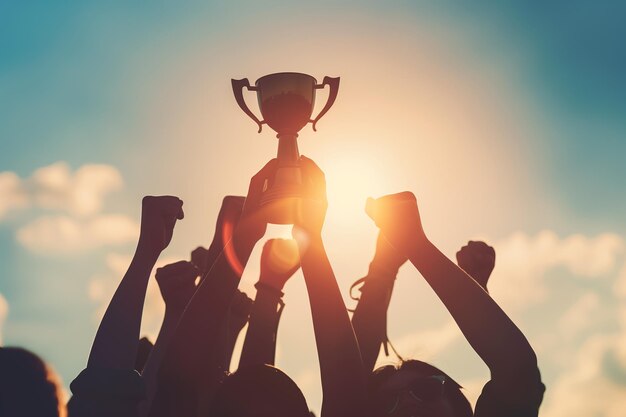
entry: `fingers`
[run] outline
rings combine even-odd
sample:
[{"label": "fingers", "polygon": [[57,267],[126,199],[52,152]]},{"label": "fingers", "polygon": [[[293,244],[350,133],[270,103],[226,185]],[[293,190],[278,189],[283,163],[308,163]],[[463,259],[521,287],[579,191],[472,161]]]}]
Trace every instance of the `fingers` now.
[{"label": "fingers", "polygon": [[266,163],[266,165],[253,176],[252,179],[258,181],[261,179],[267,178],[273,175],[275,172],[278,165],[278,159],[274,158],[272,159]]},{"label": "fingers", "polygon": [[207,259],[209,254],[209,250],[203,247],[199,246],[191,252],[191,263],[201,270],[204,270],[206,267]]},{"label": "fingers", "polygon": [[270,181],[273,180],[277,167],[278,161],[274,158],[267,163],[260,171],[251,178],[248,193],[245,199],[243,211],[250,212],[259,206],[260,200],[262,195]]},{"label": "fingers", "polygon": [[156,212],[165,217],[182,220],[184,217],[184,213],[182,208],[183,204],[182,200],[175,196],[145,196],[142,201],[142,206],[146,209]]},{"label": "fingers", "polygon": [[155,277],[160,287],[166,287],[170,289],[185,285],[194,282],[200,273],[199,269],[189,261],[179,261],[157,269]]},{"label": "fingers", "polygon": [[325,199],[326,195],[326,182],[324,173],[314,161],[304,156],[300,156],[300,164],[302,175],[304,192],[306,196],[316,199]]},{"label": "fingers", "polygon": [[243,207],[245,200],[244,196],[229,196],[224,197],[220,211],[238,212],[240,213]]},{"label": "fingers", "polygon": [[462,247],[457,253],[457,260],[460,253],[462,255],[468,253],[495,259],[495,249],[486,243],[482,241],[468,241],[468,244]]},{"label": "fingers", "polygon": [[417,204],[416,197],[412,192],[406,191],[388,195],[376,199],[369,197],[366,201],[365,211],[368,216],[378,224],[378,220],[382,214],[388,214],[393,212],[393,207],[401,203],[412,203]]}]

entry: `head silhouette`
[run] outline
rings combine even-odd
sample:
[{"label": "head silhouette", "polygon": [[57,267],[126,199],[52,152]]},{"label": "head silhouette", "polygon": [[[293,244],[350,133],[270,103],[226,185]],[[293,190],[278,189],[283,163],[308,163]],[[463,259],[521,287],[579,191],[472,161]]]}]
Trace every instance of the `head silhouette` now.
[{"label": "head silhouette", "polygon": [[402,417],[416,415],[431,417],[473,417],[473,412],[467,399],[460,390],[461,386],[441,370],[427,363],[417,360],[402,361],[398,366],[388,365],[377,369],[371,374],[369,382],[369,390],[377,417]]},{"label": "head silhouette", "polygon": [[64,417],[66,413],[63,397],[57,376],[37,355],[25,349],[13,347],[0,347],[0,415],[4,417],[30,416],[45,417]]},{"label": "head silhouette", "polygon": [[305,398],[296,384],[285,373],[270,365],[258,365],[241,368],[226,378],[219,389],[211,406],[211,416],[218,417],[309,417],[308,407]]}]

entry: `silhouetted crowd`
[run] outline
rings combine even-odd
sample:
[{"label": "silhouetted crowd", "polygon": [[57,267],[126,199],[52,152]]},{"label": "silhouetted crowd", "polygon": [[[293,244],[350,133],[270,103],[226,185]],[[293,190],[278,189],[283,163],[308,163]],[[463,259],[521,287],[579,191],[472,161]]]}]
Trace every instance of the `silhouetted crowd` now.
[{"label": "silhouetted crowd", "polygon": [[[72,396],[66,406],[56,376],[40,358],[23,348],[0,347],[0,417],[88,416],[179,417],[311,417],[307,401],[297,384],[274,364],[285,283],[301,268],[308,294],[320,369],[323,400],[320,417],[537,417],[544,391],[534,351],[522,333],[488,293],[487,284],[495,263],[495,250],[483,242],[471,241],[458,251],[456,264],[441,253],[425,234],[414,194],[405,192],[367,200],[366,212],[379,229],[375,253],[366,276],[356,281],[350,290],[357,303],[350,318],[324,247],[322,232],[327,206],[325,176],[316,164],[304,156],[300,158],[302,181],[301,197],[291,201],[263,202],[263,194],[273,181],[278,161],[272,160],[251,179],[247,197],[226,196],[222,203],[211,245],[195,249],[187,259],[156,269],[156,280],[166,307],[162,325],[155,343],[139,338],[144,301],[150,275],[161,253],[171,242],[176,222],[184,217],[182,200],[172,196],[146,196],[142,202],[140,235],[133,259],[110,302],[96,334],[86,367],[70,384]],[[470,345],[490,370],[491,379],[486,383],[473,411],[459,383],[435,366],[416,359],[399,359],[399,363],[374,369],[381,349],[388,355],[390,344],[387,335],[387,312],[399,268],[409,260],[449,312]],[[270,239],[264,243],[254,301],[237,288],[254,246],[263,238],[269,219],[287,209],[293,218],[293,239]],[[237,371],[228,373],[235,342],[244,325],[248,326]],[[281,337],[290,337],[290,329],[283,329]],[[412,320],[429,320],[426,315]]]}]

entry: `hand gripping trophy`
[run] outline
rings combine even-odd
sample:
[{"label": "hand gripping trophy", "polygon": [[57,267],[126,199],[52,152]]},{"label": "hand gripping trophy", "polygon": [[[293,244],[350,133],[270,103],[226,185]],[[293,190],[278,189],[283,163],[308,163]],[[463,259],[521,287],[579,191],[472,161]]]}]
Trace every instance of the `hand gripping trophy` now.
[{"label": "hand gripping trophy", "polygon": [[[310,121],[315,132],[318,120],[330,109],[336,99],[340,78],[324,77],[323,84],[318,84],[315,78],[308,74],[286,72],[270,74],[259,78],[254,86],[250,86],[248,79],[232,80],[232,87],[237,102],[243,111],[257,123],[259,134],[262,130],[262,125],[266,124],[276,132],[278,140],[277,169],[273,182],[267,186],[261,200],[262,205],[274,205],[273,209],[268,211],[268,222],[276,224],[292,224],[297,211],[298,202],[302,197],[302,179],[299,164],[300,156],[297,143],[298,133]],[[324,107],[315,119],[311,119],[317,89],[323,89],[327,84],[330,89],[328,100]],[[257,92],[258,104],[264,120],[259,120],[245,103],[243,96],[244,86],[250,91]]]}]

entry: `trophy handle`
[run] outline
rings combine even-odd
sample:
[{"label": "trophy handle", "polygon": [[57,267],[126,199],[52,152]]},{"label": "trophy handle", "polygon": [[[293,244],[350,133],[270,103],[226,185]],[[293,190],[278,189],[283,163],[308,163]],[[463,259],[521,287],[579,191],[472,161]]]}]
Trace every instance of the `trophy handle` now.
[{"label": "trophy handle", "polygon": [[324,107],[315,119],[311,120],[313,130],[316,131],[316,124],[326,112],[330,109],[334,102],[337,96],[340,79],[340,77],[336,77],[336,78],[325,76],[323,80],[323,83],[319,85],[315,85],[315,89],[323,89],[325,85],[328,85],[330,88],[329,96],[326,104]]},{"label": "trophy handle", "polygon": [[243,97],[243,88],[246,87],[250,91],[257,91],[257,87],[251,87],[247,78],[239,80],[231,79],[231,82],[234,95],[237,102],[240,107],[251,119],[257,123],[259,129],[258,132],[259,134],[262,130],[262,126],[265,122],[259,120],[249,108],[246,103]]}]

